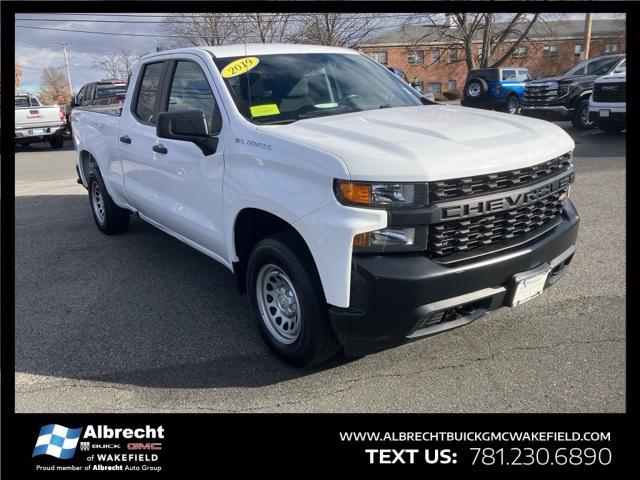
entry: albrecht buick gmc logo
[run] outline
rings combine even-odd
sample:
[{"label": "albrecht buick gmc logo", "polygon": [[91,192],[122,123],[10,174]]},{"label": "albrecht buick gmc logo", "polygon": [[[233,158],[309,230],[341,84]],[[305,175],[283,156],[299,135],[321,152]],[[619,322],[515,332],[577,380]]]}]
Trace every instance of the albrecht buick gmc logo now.
[{"label": "albrecht buick gmc logo", "polygon": [[[49,455],[61,459],[69,459],[73,457],[81,437],[82,427],[72,429],[56,424],[49,424],[41,428],[31,457]],[[152,427],[148,425],[138,428],[113,428],[106,425],[88,425],[85,430],[80,445],[80,451],[89,451],[92,447],[97,449],[120,448],[117,444],[93,444],[87,440],[143,439],[147,440],[164,439],[164,426]],[[137,442],[131,442],[126,445],[129,450],[161,450],[161,443]]]}]

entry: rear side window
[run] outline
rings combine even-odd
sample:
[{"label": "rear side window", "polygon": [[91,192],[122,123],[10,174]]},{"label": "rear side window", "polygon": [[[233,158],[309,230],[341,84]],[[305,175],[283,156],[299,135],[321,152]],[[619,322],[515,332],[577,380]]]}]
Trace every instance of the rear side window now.
[{"label": "rear side window", "polygon": [[142,80],[139,86],[135,112],[138,118],[144,122],[156,124],[155,111],[155,107],[159,92],[164,64],[163,62],[159,62],[145,65],[142,74]]},{"label": "rear side window", "polygon": [[503,81],[516,80],[516,70],[503,70],[502,73],[502,79]]},{"label": "rear side window", "polygon": [[522,81],[530,81],[531,77],[530,72],[526,69],[519,69],[517,72],[517,80]]},{"label": "rear side window", "polygon": [[208,81],[202,69],[196,63],[188,61],[178,61],[175,70],[169,94],[168,111],[189,110],[199,110],[204,112],[209,129],[211,130],[212,124],[212,119],[214,115],[219,115],[216,102]]}]

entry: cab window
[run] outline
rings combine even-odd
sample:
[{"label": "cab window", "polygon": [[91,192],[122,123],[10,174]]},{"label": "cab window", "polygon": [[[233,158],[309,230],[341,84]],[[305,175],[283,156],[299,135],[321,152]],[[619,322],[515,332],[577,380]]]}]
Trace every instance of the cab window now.
[{"label": "cab window", "polygon": [[134,111],[136,115],[142,122],[156,124],[155,107],[158,96],[162,78],[162,74],[164,66],[164,62],[158,62],[145,65],[141,74],[141,80],[139,84]]},{"label": "cab window", "polygon": [[514,70],[503,70],[502,73],[502,79],[503,81],[516,80],[516,71]]},{"label": "cab window", "polygon": [[[218,129],[220,115],[216,101],[207,78],[199,65],[190,61],[177,61],[169,93],[169,99],[167,107],[167,111],[189,110],[198,110],[203,111],[210,131]],[[215,116],[217,117],[215,122],[213,121]]]}]

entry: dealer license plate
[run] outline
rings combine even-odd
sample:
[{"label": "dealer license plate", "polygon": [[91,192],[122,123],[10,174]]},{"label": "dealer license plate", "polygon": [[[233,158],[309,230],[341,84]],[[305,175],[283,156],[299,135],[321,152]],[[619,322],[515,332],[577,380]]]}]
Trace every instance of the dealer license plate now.
[{"label": "dealer license plate", "polygon": [[610,115],[610,110],[599,110],[599,113],[600,117],[609,117]]},{"label": "dealer license plate", "polygon": [[46,133],[44,128],[36,129],[35,127],[32,131],[33,135],[44,135]]},{"label": "dealer license plate", "polygon": [[515,285],[515,289],[511,305],[513,308],[534,298],[541,294],[544,288],[550,270],[547,270],[524,278],[517,281]]}]

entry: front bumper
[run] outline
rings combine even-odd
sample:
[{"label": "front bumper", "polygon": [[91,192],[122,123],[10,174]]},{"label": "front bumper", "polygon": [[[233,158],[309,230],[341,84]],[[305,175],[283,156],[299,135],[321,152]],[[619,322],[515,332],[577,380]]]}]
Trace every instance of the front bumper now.
[{"label": "front bumper", "polygon": [[379,350],[402,343],[408,339],[440,333],[469,323],[488,311],[507,305],[513,292],[513,275],[541,267],[546,263],[553,269],[544,288],[551,286],[562,276],[573,257],[579,224],[579,217],[571,201],[567,199],[562,215],[562,221],[551,230],[527,243],[497,256],[470,263],[461,262],[452,266],[443,264],[422,255],[353,256],[352,267],[351,303],[348,309],[330,307],[329,314],[332,325],[348,355],[358,355]]},{"label": "front bumper", "polygon": [[478,100],[474,100],[469,97],[464,97],[461,101],[461,106],[466,107],[472,108],[489,109],[501,109],[505,107],[507,98],[483,98]]}]

